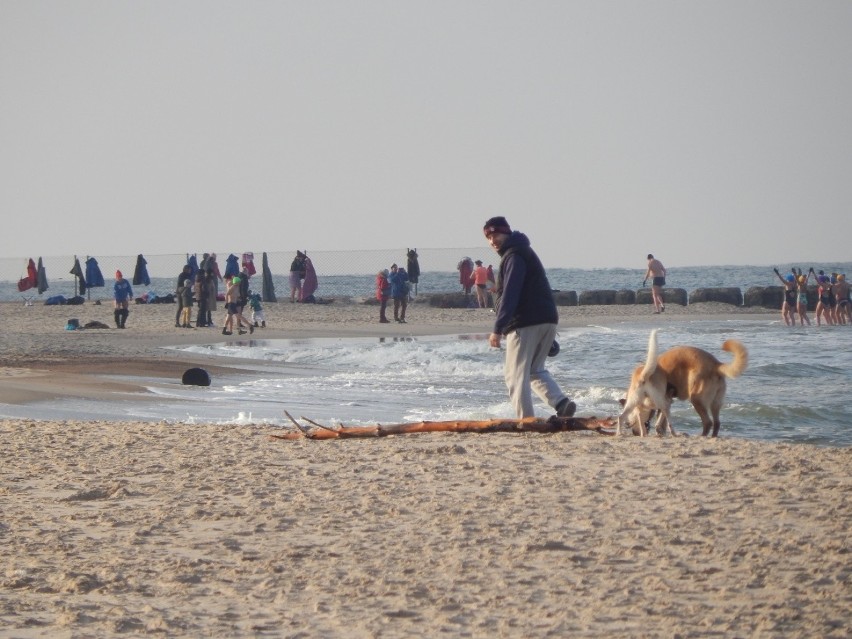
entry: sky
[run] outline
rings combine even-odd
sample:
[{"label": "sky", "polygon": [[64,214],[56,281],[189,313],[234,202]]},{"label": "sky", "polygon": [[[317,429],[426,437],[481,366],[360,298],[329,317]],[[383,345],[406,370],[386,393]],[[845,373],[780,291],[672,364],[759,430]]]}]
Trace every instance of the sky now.
[{"label": "sky", "polygon": [[224,1],[214,0],[0,0],[0,211],[7,225],[0,237],[0,256],[164,254],[211,251],[350,250],[407,247],[484,247],[484,220],[498,214],[528,236],[547,267],[644,267],[649,251],[669,266],[851,262],[849,216],[852,206],[852,2],[841,0],[620,0],[558,1],[376,0]]}]

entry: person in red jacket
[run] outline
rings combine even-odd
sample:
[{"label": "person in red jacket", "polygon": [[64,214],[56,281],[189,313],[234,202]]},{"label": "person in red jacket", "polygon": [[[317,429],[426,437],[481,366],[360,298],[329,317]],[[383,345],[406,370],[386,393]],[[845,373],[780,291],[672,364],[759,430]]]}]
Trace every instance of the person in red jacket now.
[{"label": "person in red jacket", "polygon": [[389,321],[386,317],[386,311],[387,303],[390,297],[391,291],[391,285],[388,279],[389,274],[388,270],[382,270],[377,273],[376,278],[376,298],[380,303],[380,323],[389,323]]}]

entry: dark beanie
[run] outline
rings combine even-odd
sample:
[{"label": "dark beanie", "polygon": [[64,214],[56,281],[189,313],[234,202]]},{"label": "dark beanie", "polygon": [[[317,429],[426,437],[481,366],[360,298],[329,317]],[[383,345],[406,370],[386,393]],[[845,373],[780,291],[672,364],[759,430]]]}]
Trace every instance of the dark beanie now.
[{"label": "dark beanie", "polygon": [[505,217],[499,216],[495,216],[486,221],[483,230],[486,236],[496,233],[511,234],[511,229]]}]

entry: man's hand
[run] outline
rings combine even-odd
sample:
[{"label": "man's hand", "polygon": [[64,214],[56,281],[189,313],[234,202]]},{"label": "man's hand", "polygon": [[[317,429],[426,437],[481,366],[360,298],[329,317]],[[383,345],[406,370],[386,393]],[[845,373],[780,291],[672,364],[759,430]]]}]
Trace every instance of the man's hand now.
[{"label": "man's hand", "polygon": [[495,333],[491,333],[489,336],[489,345],[495,348],[499,348],[501,344],[502,335]]}]

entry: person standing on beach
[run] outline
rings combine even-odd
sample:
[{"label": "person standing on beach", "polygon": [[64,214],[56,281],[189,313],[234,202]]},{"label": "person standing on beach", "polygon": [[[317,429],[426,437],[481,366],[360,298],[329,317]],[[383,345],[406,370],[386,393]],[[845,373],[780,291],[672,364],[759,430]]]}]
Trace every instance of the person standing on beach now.
[{"label": "person standing on beach", "polygon": [[199,270],[196,275],[196,279],[193,288],[193,293],[194,299],[197,304],[198,308],[196,315],[196,327],[203,327],[207,326],[207,305],[208,301],[207,280],[204,272]]},{"label": "person standing on beach", "polygon": [[124,278],[121,271],[117,270],[115,274],[114,295],[114,319],[117,327],[123,329],[125,328],[127,318],[129,314],[129,302],[133,297],[133,292],[129,282]]},{"label": "person standing on beach", "polygon": [[213,312],[217,310],[218,296],[218,281],[215,272],[211,269],[207,269],[205,272],[205,279],[207,295],[206,318],[206,322],[207,326],[214,327]]},{"label": "person standing on beach", "polygon": [[192,268],[189,264],[185,264],[177,280],[177,284],[175,292],[175,296],[177,304],[177,310],[175,318],[175,327],[181,327],[181,323],[183,312],[183,288],[187,285],[191,278],[192,274]]},{"label": "person standing on beach", "polygon": [[470,295],[473,285],[471,278],[474,267],[474,261],[469,257],[465,256],[457,265],[457,269],[460,274],[459,280],[465,295]]},{"label": "person standing on beach", "polygon": [[181,327],[186,328],[191,328],[191,318],[193,302],[194,289],[191,281],[187,279],[184,286],[181,290],[182,308],[181,323]]},{"label": "person standing on beach", "polygon": [[504,336],[506,341],[504,375],[511,402],[519,418],[535,417],[532,399],[532,391],[554,408],[559,417],[573,417],[577,406],[561,389],[543,365],[555,340],[558,321],[558,314],[546,273],[527,236],[517,231],[512,231],[504,216],[491,217],[485,224],[483,230],[490,245],[501,257],[496,284],[496,318],[488,344],[498,349]]},{"label": "person standing on beach", "polygon": [[394,319],[399,323],[406,323],[405,317],[408,300],[408,276],[404,268],[397,267],[397,264],[392,264],[388,278],[391,288],[391,296],[393,300]]},{"label": "person standing on beach", "polygon": [[391,286],[388,279],[389,273],[387,269],[379,271],[376,276],[376,298],[380,303],[380,323],[389,323],[389,321],[386,317],[386,311],[387,303],[390,297],[391,291]]},{"label": "person standing on beach", "polygon": [[645,286],[649,277],[652,277],[652,298],[655,309],[654,314],[658,314],[665,311],[665,307],[663,302],[662,289],[665,283],[666,270],[661,262],[650,253],[647,255],[648,267],[643,282],[643,287]]},{"label": "person standing on beach", "polygon": [[291,303],[302,301],[302,282],[305,278],[306,274],[305,260],[306,256],[303,252],[297,250],[296,255],[291,264],[289,274],[290,293],[291,297]]},{"label": "person standing on beach", "polygon": [[488,269],[483,264],[481,260],[475,260],[475,267],[471,276],[471,280],[474,285],[478,304],[480,308],[487,308],[488,304],[486,287],[488,282]]},{"label": "person standing on beach", "polygon": [[225,325],[222,332],[223,335],[231,335],[235,325],[240,335],[247,333],[242,328],[243,324],[247,325],[250,333],[254,333],[254,326],[242,316],[242,309],[240,287],[242,279],[238,276],[234,276],[227,287],[225,296],[226,316]]}]

